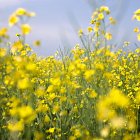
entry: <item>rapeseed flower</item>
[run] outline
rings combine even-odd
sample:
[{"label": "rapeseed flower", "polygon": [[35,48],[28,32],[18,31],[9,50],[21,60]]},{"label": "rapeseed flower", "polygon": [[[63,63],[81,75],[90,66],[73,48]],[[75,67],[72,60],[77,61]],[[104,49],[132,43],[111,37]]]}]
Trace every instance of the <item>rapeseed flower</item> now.
[{"label": "rapeseed flower", "polygon": [[21,31],[23,35],[26,35],[30,33],[31,31],[31,27],[27,24],[22,24],[21,27]]},{"label": "rapeseed flower", "polygon": [[[22,8],[17,9],[10,17],[10,26],[17,25],[14,27],[22,27],[21,30],[22,33],[17,35],[18,40],[13,43],[8,43],[9,48],[0,48],[0,107],[1,105],[0,113],[2,114],[0,117],[0,135],[1,139],[34,139],[38,140],[43,139],[68,139],[72,140],[81,139],[124,139],[136,139],[138,136],[140,97],[139,89],[140,85],[139,61],[140,51],[139,47],[133,51],[129,50],[130,43],[127,41],[123,43],[123,49],[116,50],[115,46],[111,45],[107,40],[112,40],[112,35],[107,30],[110,25],[115,23],[115,18],[108,16],[110,13],[109,7],[102,6],[93,13],[90,26],[88,28],[88,33],[84,33],[83,29],[80,32],[80,38],[84,46],[78,44],[66,55],[61,52],[56,52],[53,56],[45,57],[40,57],[33,53],[31,47],[27,44],[25,39],[26,35],[30,33],[31,28],[25,21],[35,14]],[[0,29],[1,46],[7,46],[8,36],[7,28],[4,27]],[[139,21],[139,9],[135,14],[135,19]],[[139,35],[139,28],[137,27],[134,31]],[[124,51],[124,46],[127,46],[128,52]],[[128,135],[129,132],[132,136]]]},{"label": "rapeseed flower", "polygon": [[1,36],[4,37],[7,35],[8,29],[7,28],[3,28],[1,29],[0,30],[0,38]]},{"label": "rapeseed flower", "polygon": [[12,26],[17,24],[19,20],[19,18],[14,14],[10,16],[9,21],[9,25]]},{"label": "rapeseed flower", "polygon": [[107,40],[111,40],[112,38],[112,34],[111,33],[107,33],[106,32],[105,37]]},{"label": "rapeseed flower", "polygon": [[17,16],[21,16],[26,15],[27,11],[23,8],[18,8],[15,13]]},{"label": "rapeseed flower", "polygon": [[14,132],[23,131],[24,127],[24,124],[22,120],[21,120],[17,122],[12,122],[7,124],[9,125],[7,126],[10,131]]}]

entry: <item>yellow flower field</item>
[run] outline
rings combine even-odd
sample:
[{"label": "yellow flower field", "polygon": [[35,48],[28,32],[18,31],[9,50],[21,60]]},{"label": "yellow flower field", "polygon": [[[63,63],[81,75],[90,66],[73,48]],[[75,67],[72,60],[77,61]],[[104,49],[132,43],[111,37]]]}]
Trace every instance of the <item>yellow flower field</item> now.
[{"label": "yellow flower field", "polygon": [[[134,50],[129,50],[130,42],[124,42],[122,49],[118,49],[114,51],[115,46],[109,45],[109,41],[113,38],[112,32],[107,30],[106,26],[112,26],[118,22],[111,16],[111,12],[109,8],[105,6],[102,6],[91,14],[91,21],[86,33],[80,28],[78,33],[84,47],[81,47],[78,43],[67,55],[61,50],[52,56],[44,57],[37,56],[26,42],[26,37],[32,31],[31,27],[26,21],[35,16],[35,13],[22,8],[20,8],[10,15],[9,20],[9,28],[17,27],[20,31],[20,34],[16,34],[17,38],[13,43],[9,43],[8,27],[0,28],[0,40],[3,47],[0,48],[0,131],[0,140],[83,140],[139,140],[140,138],[140,83],[140,48],[138,47]],[[134,14],[133,19],[139,22],[140,20],[140,8]],[[137,39],[140,40],[140,32],[138,26],[134,30],[137,36]],[[34,42],[37,47],[42,43],[38,40]],[[128,49],[128,52],[124,51],[124,47]]]}]

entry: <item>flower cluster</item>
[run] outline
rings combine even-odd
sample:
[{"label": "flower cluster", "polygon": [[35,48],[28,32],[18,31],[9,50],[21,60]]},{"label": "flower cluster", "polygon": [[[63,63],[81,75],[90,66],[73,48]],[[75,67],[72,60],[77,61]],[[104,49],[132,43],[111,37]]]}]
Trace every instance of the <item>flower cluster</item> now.
[{"label": "flower cluster", "polygon": [[[140,63],[140,47],[133,51],[126,52],[120,49],[113,51],[111,45],[110,47],[106,41],[112,39],[112,35],[105,30],[105,17],[109,15],[110,11],[108,7],[102,6],[93,13],[91,23],[95,27],[87,27],[92,44],[83,39],[84,34],[81,29],[79,32],[84,47],[82,47],[78,44],[66,55],[62,54],[62,52],[58,52],[53,56],[43,58],[38,56],[30,50],[32,49],[20,36],[18,40],[10,44],[10,49],[0,48],[0,113],[0,139],[19,139],[51,140],[55,139],[58,140],[62,139],[77,140],[83,139],[84,140],[119,139],[127,140],[139,138],[140,122],[140,112],[139,108],[140,104],[140,73],[139,69]],[[12,14],[9,20],[9,25],[17,25],[20,20],[33,16],[35,14],[28,12],[24,9],[21,8]],[[30,27],[26,24],[22,24],[21,29],[23,37],[26,36],[30,31]],[[3,39],[8,36],[6,27],[0,30],[0,36]],[[109,17],[109,24],[115,24],[116,21],[111,17]],[[39,40],[35,44],[40,45]],[[128,42],[123,43],[128,46]]]}]

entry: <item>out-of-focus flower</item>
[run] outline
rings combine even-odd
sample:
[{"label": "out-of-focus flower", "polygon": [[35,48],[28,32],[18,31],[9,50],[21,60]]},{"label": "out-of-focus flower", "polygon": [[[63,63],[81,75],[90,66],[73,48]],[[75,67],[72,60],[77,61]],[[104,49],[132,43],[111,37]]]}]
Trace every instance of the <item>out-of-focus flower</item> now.
[{"label": "out-of-focus flower", "polygon": [[26,14],[28,12],[23,8],[18,8],[15,13],[17,16],[22,16]]},{"label": "out-of-focus flower", "polygon": [[14,14],[10,16],[9,21],[9,25],[12,26],[18,23],[19,19],[19,18]]},{"label": "out-of-focus flower", "polygon": [[111,33],[107,33],[106,32],[105,37],[107,40],[111,40],[112,38],[112,34]]},{"label": "out-of-focus flower", "polygon": [[31,32],[31,28],[30,25],[26,24],[22,24],[21,27],[22,34],[26,35],[30,33]]},{"label": "out-of-focus flower", "polygon": [[92,32],[93,30],[93,29],[90,25],[88,28],[88,32]]},{"label": "out-of-focus flower", "polygon": [[40,40],[36,40],[36,42],[35,40],[33,44],[38,47],[39,46],[41,45],[41,41]]},{"label": "out-of-focus flower", "polygon": [[24,129],[24,125],[23,120],[19,120],[21,121],[8,123],[8,129],[13,132],[22,131]]},{"label": "out-of-focus flower", "polygon": [[113,17],[109,17],[110,24],[116,24],[116,21]]},{"label": "out-of-focus flower", "polygon": [[135,27],[133,31],[136,33],[140,32],[139,31],[139,28],[137,26],[136,29]]},{"label": "out-of-focus flower", "polygon": [[81,37],[83,34],[83,30],[81,28],[78,32],[78,35]]},{"label": "out-of-focus flower", "polygon": [[137,35],[137,40],[140,41],[140,34]]},{"label": "out-of-focus flower", "polygon": [[8,29],[7,28],[3,28],[1,29],[0,30],[0,38],[1,36],[4,37],[8,34],[7,33]]},{"label": "out-of-focus flower", "polygon": [[140,21],[140,9],[139,9],[135,11],[134,14],[133,19],[137,19],[135,20]]}]

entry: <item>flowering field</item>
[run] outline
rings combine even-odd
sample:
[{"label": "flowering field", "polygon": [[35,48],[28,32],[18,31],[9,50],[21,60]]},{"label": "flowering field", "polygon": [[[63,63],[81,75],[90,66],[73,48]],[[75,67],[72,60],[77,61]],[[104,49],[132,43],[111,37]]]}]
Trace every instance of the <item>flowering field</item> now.
[{"label": "flowering field", "polygon": [[[50,56],[45,58],[38,56],[32,50],[25,40],[31,29],[27,22],[32,17],[36,14],[21,8],[17,9],[9,18],[9,24],[10,28],[16,27],[20,29],[21,34],[16,34],[17,38],[13,43],[8,43],[9,41],[8,28],[4,27],[0,29],[0,43],[2,47],[0,49],[0,128],[0,140],[73,140],[139,140],[140,124],[140,108],[139,110],[140,101],[140,49],[137,45],[137,50],[129,50],[130,42],[124,42],[124,43],[121,49],[117,49],[108,43],[112,38],[112,34],[107,29],[107,27],[116,24],[116,20],[112,17],[109,8],[105,6],[102,6],[95,11],[94,11],[90,21],[90,25],[85,34],[81,28],[78,33],[82,43],[83,47],[78,44],[69,52],[66,54],[61,50],[55,53],[54,56]],[[140,9],[134,12],[133,20],[140,21]],[[140,32],[138,26],[134,30],[137,36],[138,40],[140,40]],[[34,43],[37,46],[41,45],[39,40]],[[126,47],[128,51],[123,51]]]}]

